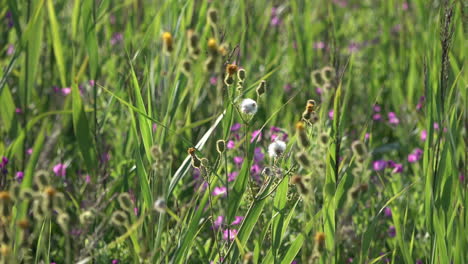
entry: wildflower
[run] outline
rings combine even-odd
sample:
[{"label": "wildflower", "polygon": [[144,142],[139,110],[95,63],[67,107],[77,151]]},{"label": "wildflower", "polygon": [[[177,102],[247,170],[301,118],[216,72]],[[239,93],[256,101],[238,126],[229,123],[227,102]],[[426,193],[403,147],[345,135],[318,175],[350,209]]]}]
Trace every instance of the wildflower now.
[{"label": "wildflower", "polygon": [[392,211],[390,207],[385,207],[384,211],[384,215],[389,218],[393,217],[392,216]]},{"label": "wildflower", "polygon": [[10,44],[8,47],[6,54],[8,55],[12,55],[15,51],[15,48],[13,44]]},{"label": "wildflower", "polygon": [[465,179],[465,175],[461,173],[459,175],[459,179],[460,183],[464,183]]},{"label": "wildflower", "polygon": [[244,114],[253,115],[257,112],[257,104],[254,100],[247,98],[242,100],[240,107],[241,109],[241,110]]},{"label": "wildflower", "polygon": [[234,240],[238,232],[236,229],[227,229],[223,231],[223,238],[224,240],[228,240],[228,237],[230,241]]},{"label": "wildflower", "polygon": [[123,40],[123,34],[121,33],[115,33],[112,37],[110,41],[111,45],[115,45],[119,43]]},{"label": "wildflower", "polygon": [[239,68],[237,65],[233,64],[228,64],[226,67],[226,73],[230,76],[231,76],[237,73],[237,72]]},{"label": "wildflower", "polygon": [[259,162],[263,161],[264,157],[264,155],[261,148],[260,147],[256,147],[258,148],[255,148],[254,153],[254,161],[258,163]]},{"label": "wildflower", "polygon": [[229,173],[228,176],[228,182],[231,182],[235,180],[239,173],[236,171]]},{"label": "wildflower", "polygon": [[27,149],[26,153],[29,155],[32,155],[33,151],[33,150],[34,149],[31,148]]},{"label": "wildflower", "polygon": [[330,120],[333,120],[334,116],[334,110],[330,110],[328,113],[328,116]]},{"label": "wildflower", "polygon": [[322,232],[317,232],[315,235],[314,239],[316,243],[317,247],[318,250],[321,251],[323,250],[325,242],[325,234]]},{"label": "wildflower", "polygon": [[317,41],[319,42],[315,42],[313,46],[314,46],[314,49],[320,50],[325,49],[326,45],[323,41]]},{"label": "wildflower", "polygon": [[380,121],[382,118],[381,114],[377,113],[375,114],[373,114],[372,119],[375,121]]},{"label": "wildflower", "polygon": [[235,164],[239,166],[243,163],[243,157],[239,156],[237,156],[233,158]]},{"label": "wildflower", "polygon": [[231,126],[230,131],[233,132],[237,131],[241,128],[241,124],[239,123],[235,123]]},{"label": "wildflower", "polygon": [[420,137],[421,141],[425,141],[427,138],[427,131],[426,130],[422,130],[420,134]]},{"label": "wildflower", "polygon": [[119,262],[119,260],[117,259],[113,259],[112,262],[112,264],[118,264]]},{"label": "wildflower", "polygon": [[217,54],[218,47],[216,39],[212,38],[210,38],[207,43],[208,49],[210,53],[210,54],[215,55]]},{"label": "wildflower", "polygon": [[224,221],[224,216],[220,215],[220,217],[219,215],[213,223],[214,224],[213,228],[216,229],[220,228],[222,225]]},{"label": "wildflower", "polygon": [[389,237],[393,238],[394,237],[396,236],[396,228],[394,226],[390,226],[388,230],[388,233]]},{"label": "wildflower", "polygon": [[253,164],[250,170],[252,176],[259,176],[261,172],[262,169],[261,168],[258,164],[254,163],[256,164]]},{"label": "wildflower", "polygon": [[24,177],[24,172],[20,171],[17,172],[15,177],[18,182],[21,183]]},{"label": "wildflower", "polygon": [[167,207],[167,206],[166,202],[164,198],[160,197],[155,202],[153,207],[154,209],[155,210],[160,213],[164,213],[166,211]]},{"label": "wildflower", "polygon": [[172,52],[173,50],[173,39],[171,33],[167,32],[164,32],[162,36],[164,45],[164,51],[168,54]]},{"label": "wildflower", "polygon": [[351,42],[348,47],[349,54],[350,53],[355,53],[359,51],[360,50],[360,46],[359,44],[355,42]]},{"label": "wildflower", "polygon": [[213,76],[214,77],[210,77],[209,81],[211,85],[215,86],[217,83],[217,77]]},{"label": "wildflower", "polygon": [[298,140],[299,144],[302,148],[307,148],[311,145],[306,132],[304,122],[300,121],[297,123],[296,124],[296,132],[298,136]]},{"label": "wildflower", "polygon": [[401,164],[395,164],[393,167],[392,173],[394,174],[403,172],[403,165]]},{"label": "wildflower", "polygon": [[376,171],[380,171],[386,168],[387,163],[383,160],[376,160],[378,161],[374,161],[373,166],[374,170]]},{"label": "wildflower", "polygon": [[413,150],[413,152],[408,155],[408,162],[413,163],[417,162],[418,161],[422,158],[423,151],[421,149],[417,148]]},{"label": "wildflower", "polygon": [[234,221],[230,224],[233,225],[237,225],[241,224],[241,223],[244,218],[243,216],[235,216],[235,217]]},{"label": "wildflower", "polygon": [[394,125],[398,125],[400,121],[399,120],[394,112],[389,112],[388,115],[389,123]]},{"label": "wildflower", "polygon": [[373,106],[373,111],[376,112],[380,112],[381,110],[381,106],[376,104],[376,105]]},{"label": "wildflower", "polygon": [[62,163],[59,163],[53,167],[53,172],[54,172],[56,176],[65,177],[66,175],[66,173],[67,165]]},{"label": "wildflower", "polygon": [[292,89],[292,85],[290,84],[285,84],[283,87],[284,91],[287,93],[289,93]]},{"label": "wildflower", "polygon": [[215,187],[212,193],[212,195],[217,196],[222,195],[222,196],[226,195],[227,191],[227,188],[223,186],[221,187]]},{"label": "wildflower", "polygon": [[276,141],[270,144],[268,148],[268,153],[270,157],[275,158],[276,158],[282,155],[284,152],[286,148],[286,143],[280,140],[276,140]]},{"label": "wildflower", "polygon": [[233,149],[235,146],[235,142],[233,140],[229,140],[227,143],[227,145],[226,145],[228,149]]},{"label": "wildflower", "polygon": [[257,142],[261,140],[262,136],[261,130],[256,130],[252,132],[252,136],[250,142],[252,143],[256,140]]}]

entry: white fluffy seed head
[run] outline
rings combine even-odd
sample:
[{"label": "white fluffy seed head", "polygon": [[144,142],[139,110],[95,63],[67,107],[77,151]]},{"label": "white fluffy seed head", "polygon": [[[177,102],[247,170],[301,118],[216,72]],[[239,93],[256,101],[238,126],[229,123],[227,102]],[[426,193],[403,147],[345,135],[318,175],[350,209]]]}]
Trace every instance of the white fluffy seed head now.
[{"label": "white fluffy seed head", "polygon": [[286,144],[285,142],[280,140],[277,140],[275,141],[269,145],[268,150],[269,156],[273,158],[275,158],[281,156],[284,152],[286,148]]},{"label": "white fluffy seed head", "polygon": [[159,198],[155,201],[154,205],[154,209],[159,212],[162,213],[164,213],[166,211],[167,207],[166,203],[164,199],[165,198]]},{"label": "white fluffy seed head", "polygon": [[257,111],[257,105],[256,101],[255,101],[251,99],[247,98],[242,100],[240,107],[242,112],[246,114],[254,115]]}]

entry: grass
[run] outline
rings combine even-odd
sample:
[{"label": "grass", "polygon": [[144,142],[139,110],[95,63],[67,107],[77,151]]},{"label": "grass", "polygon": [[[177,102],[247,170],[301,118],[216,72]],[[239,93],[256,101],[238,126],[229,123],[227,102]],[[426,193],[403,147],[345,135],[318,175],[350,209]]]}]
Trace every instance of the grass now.
[{"label": "grass", "polygon": [[[467,76],[465,66],[466,5],[459,1],[355,1],[351,0],[317,1],[165,1],[125,0],[26,1],[0,0],[0,157],[0,263],[421,263],[465,263],[468,258],[467,169]],[[254,99],[256,106],[249,105],[245,98]]]}]

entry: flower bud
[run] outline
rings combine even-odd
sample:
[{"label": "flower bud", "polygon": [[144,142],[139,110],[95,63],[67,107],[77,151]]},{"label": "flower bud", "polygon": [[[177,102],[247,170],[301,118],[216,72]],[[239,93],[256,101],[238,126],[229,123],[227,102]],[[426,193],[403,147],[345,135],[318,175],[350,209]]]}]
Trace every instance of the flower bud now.
[{"label": "flower bud", "polygon": [[127,216],[124,211],[117,210],[119,211],[116,211],[112,214],[111,221],[113,224],[117,226],[121,226],[125,227],[127,226],[129,221]]},{"label": "flower bud", "polygon": [[207,18],[209,23],[214,26],[215,25],[217,24],[218,20],[218,13],[216,9],[212,8],[211,7],[208,11],[208,15]]},{"label": "flower bud", "polygon": [[259,85],[256,90],[258,97],[259,97],[265,93],[266,91],[266,81],[264,80],[263,79]]},{"label": "flower bud", "polygon": [[132,212],[134,207],[130,196],[128,193],[124,192],[125,193],[121,193],[118,197],[118,202],[121,208],[125,210],[125,211]]},{"label": "flower bud", "polygon": [[224,140],[218,140],[216,144],[216,148],[219,154],[221,154],[225,151],[226,143]]}]

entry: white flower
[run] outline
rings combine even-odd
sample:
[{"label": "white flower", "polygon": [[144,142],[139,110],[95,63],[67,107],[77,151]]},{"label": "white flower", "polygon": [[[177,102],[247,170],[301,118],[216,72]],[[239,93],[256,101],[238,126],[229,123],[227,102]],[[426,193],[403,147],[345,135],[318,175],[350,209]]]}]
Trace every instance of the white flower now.
[{"label": "white flower", "polygon": [[240,107],[242,112],[246,114],[250,114],[252,115],[256,113],[257,111],[257,104],[254,100],[247,98],[242,100]]},{"label": "white flower", "polygon": [[275,141],[269,145],[268,150],[270,157],[275,158],[282,155],[284,152],[286,148],[286,144],[285,142],[280,140],[277,140]]}]

